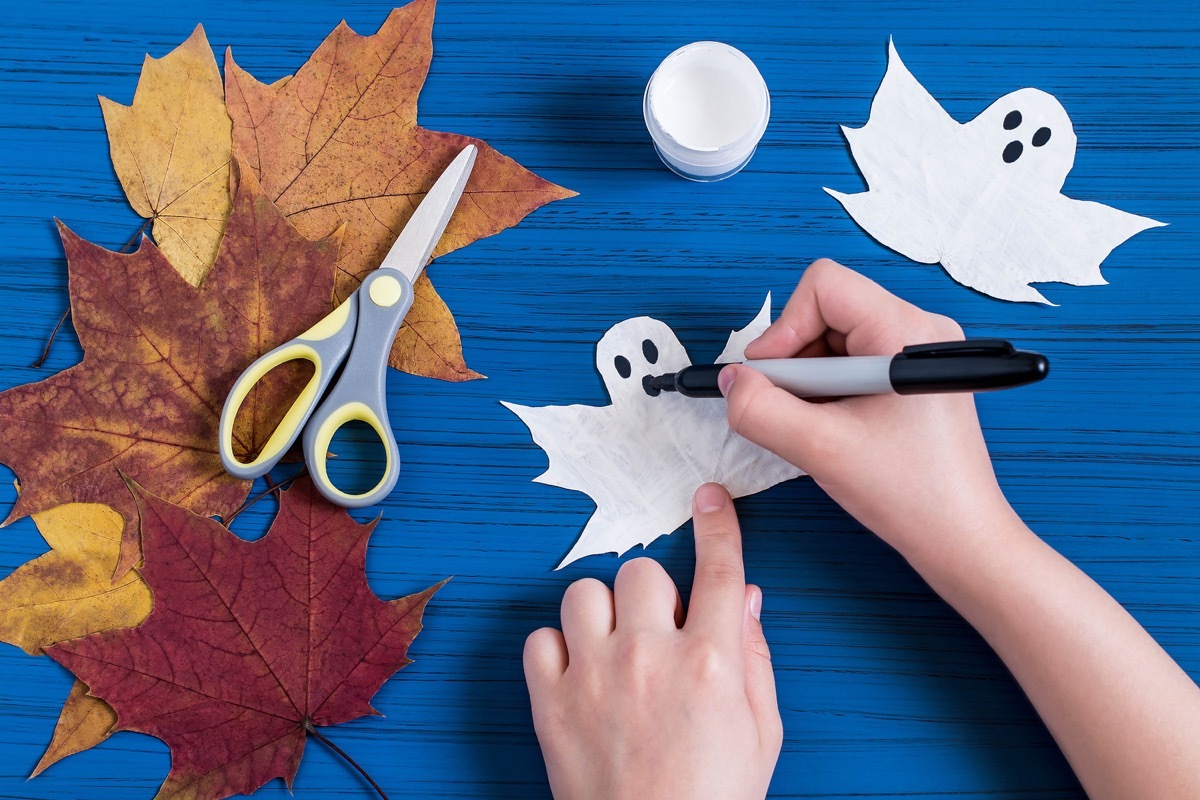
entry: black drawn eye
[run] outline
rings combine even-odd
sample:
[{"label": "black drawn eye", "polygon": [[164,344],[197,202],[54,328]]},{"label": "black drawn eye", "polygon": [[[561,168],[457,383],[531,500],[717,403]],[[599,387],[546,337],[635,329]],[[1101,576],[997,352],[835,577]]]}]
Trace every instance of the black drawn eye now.
[{"label": "black drawn eye", "polygon": [[659,356],[659,352],[653,341],[648,339],[643,341],[642,345],[642,349],[644,356],[649,364],[655,364],[657,361]]},{"label": "black drawn eye", "polygon": [[1018,141],[1011,141],[1004,149],[1002,156],[1005,163],[1013,163],[1020,157],[1023,151],[1023,145]]},{"label": "black drawn eye", "polygon": [[621,377],[626,379],[630,377],[632,373],[631,365],[628,359],[622,356],[617,356],[614,360],[614,365],[618,373]]},{"label": "black drawn eye", "polygon": [[1005,130],[1012,130],[1020,126],[1022,120],[1022,116],[1020,112],[1015,110],[1008,113],[1004,119],[1003,126]]},{"label": "black drawn eye", "polygon": [[1047,127],[1040,127],[1034,134],[1031,141],[1034,147],[1041,147],[1049,141],[1051,137],[1051,130]]}]

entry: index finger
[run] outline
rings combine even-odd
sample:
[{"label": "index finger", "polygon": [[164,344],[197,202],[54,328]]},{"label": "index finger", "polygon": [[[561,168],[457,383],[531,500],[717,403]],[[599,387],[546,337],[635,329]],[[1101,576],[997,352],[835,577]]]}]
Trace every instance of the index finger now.
[{"label": "index finger", "polygon": [[872,280],[829,259],[820,259],[808,267],[779,317],[756,341],[746,348],[747,358],[771,358],[792,357],[833,330],[844,337],[847,354],[854,355],[891,355],[903,347],[905,331],[926,312],[897,297]]},{"label": "index finger", "polygon": [[703,631],[719,638],[740,640],[743,626],[745,582],[740,529],[731,497],[721,484],[709,483],[698,488],[693,501],[693,512],[696,554],[695,578],[684,630]]}]

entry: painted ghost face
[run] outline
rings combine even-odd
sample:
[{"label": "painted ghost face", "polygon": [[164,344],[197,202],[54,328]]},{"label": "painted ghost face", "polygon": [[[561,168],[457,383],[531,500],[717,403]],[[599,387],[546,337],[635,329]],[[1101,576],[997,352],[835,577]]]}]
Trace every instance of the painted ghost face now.
[{"label": "painted ghost face", "polygon": [[621,322],[609,330],[597,344],[597,366],[615,406],[624,400],[639,401],[657,395],[658,391],[648,387],[648,378],[665,373],[678,371],[691,364],[687,353],[673,332],[664,322],[648,317],[638,317]]},{"label": "painted ghost face", "polygon": [[984,152],[981,158],[993,169],[1002,172],[1010,170],[1027,180],[1057,191],[1061,188],[1073,163],[1076,146],[1076,137],[1069,117],[1059,102],[1052,96],[1037,89],[1025,88],[1003,96],[963,128],[963,133],[975,139]]},{"label": "painted ghost face", "polygon": [[889,45],[888,69],[871,105],[870,118],[862,128],[842,128],[869,191],[849,194],[826,189],[870,235],[883,244],[921,263],[941,263],[954,279],[993,297],[1020,302],[1049,302],[1033,284],[1047,281],[1090,287],[1106,283],[1099,266],[1115,247],[1140,231],[1163,224],[1095,202],[1074,200],[1061,192],[1075,155],[1076,139],[1068,114],[1052,95],[1028,87],[1003,96],[965,125],[952,118],[905,67],[893,45]]},{"label": "painted ghost face", "polygon": [[[735,498],[752,494],[801,473],[795,466],[741,437],[731,435],[724,401],[697,401],[672,392],[652,400],[643,387],[643,377],[686,368],[690,359],[672,331],[664,324],[647,316],[619,322],[600,339],[597,348],[598,367],[612,402],[603,406],[582,405],[534,407],[503,403],[528,426],[534,442],[545,450],[549,467],[534,481],[585,493],[596,502],[596,510],[562,565],[591,554],[624,551],[671,533],[691,517],[693,491],[706,480],[722,483]],[[745,328],[731,332],[716,364],[743,360],[745,345],[763,332],[771,321],[769,294],[758,314]]]}]

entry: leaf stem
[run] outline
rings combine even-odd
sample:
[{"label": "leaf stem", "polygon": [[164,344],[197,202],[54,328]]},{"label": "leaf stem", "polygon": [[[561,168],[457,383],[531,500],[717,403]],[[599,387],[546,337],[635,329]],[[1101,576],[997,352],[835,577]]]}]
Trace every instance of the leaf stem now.
[{"label": "leaf stem", "polygon": [[[70,304],[61,316],[48,339],[40,356],[31,366],[33,368],[40,368],[47,359],[53,344],[60,330],[70,313]],[[118,252],[125,253],[136,241],[146,229],[152,220],[148,218],[130,239]]]},{"label": "leaf stem", "polygon": [[356,769],[378,794],[384,800],[390,800],[387,795],[379,785],[356,761],[324,735],[320,733],[310,719],[304,719],[304,726],[307,732],[325,745]]},{"label": "leaf stem", "polygon": [[63,312],[48,339],[40,356],[31,365],[32,368],[40,368],[44,364],[48,357],[53,343],[60,329],[66,320],[70,312],[69,304],[67,309]]},{"label": "leaf stem", "polygon": [[147,218],[134,234],[118,252],[122,253],[126,253],[136,242],[153,220],[153,218]]},{"label": "leaf stem", "polygon": [[274,483],[269,476],[265,476],[270,487],[246,502],[232,513],[228,519],[223,520],[223,525],[228,529],[233,520],[244,511],[268,495],[278,492],[297,479],[307,474],[307,466],[303,466],[296,474],[277,483]]}]

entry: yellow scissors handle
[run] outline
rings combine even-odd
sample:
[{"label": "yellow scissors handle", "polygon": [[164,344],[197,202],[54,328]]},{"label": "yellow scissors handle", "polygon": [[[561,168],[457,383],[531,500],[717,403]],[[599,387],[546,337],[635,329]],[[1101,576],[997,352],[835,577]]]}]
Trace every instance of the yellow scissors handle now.
[{"label": "yellow scissors handle", "polygon": [[[399,327],[414,301],[413,283],[430,258],[465,190],[478,150],[469,144],[457,155],[426,194],[379,267],[368,276],[350,298],[310,330],[257,359],[234,384],[221,415],[218,447],[225,470],[240,478],[253,479],[266,473],[289,449],[303,430],[304,455],[315,486],[328,501],[350,508],[375,504],[389,494],[397,480],[400,463],[397,445],[388,421],[385,386],[388,357]],[[275,367],[300,358],[312,362],[315,372],[260,452],[248,463],[239,462],[233,452],[233,426],[239,410],[254,386]],[[385,447],[386,463],[383,476],[373,488],[362,494],[345,493],[332,484],[327,471],[328,449],[338,429],[354,420],[369,424]],[[340,364],[342,369],[335,386],[325,395]]]},{"label": "yellow scissors handle", "polygon": [[[388,420],[386,397],[386,377],[388,358],[398,329],[414,300],[413,288],[407,277],[397,270],[380,268],[368,276],[355,294],[358,298],[358,315],[353,345],[337,383],[309,420],[304,432],[303,443],[306,461],[315,486],[327,500],[345,507],[363,507],[378,503],[391,492],[399,476],[400,460],[397,444]],[[338,429],[352,420],[364,422],[373,429],[384,447],[385,463],[384,474],[373,488],[361,494],[346,493],[333,484],[328,475],[327,464],[329,446]]]},{"label": "yellow scissors handle", "polygon": [[[346,359],[354,340],[358,315],[358,296],[356,292],[333,311],[301,335],[262,355],[247,368],[233,385],[222,411],[219,428],[219,451],[223,466],[230,474],[242,479],[253,479],[265,474],[274,467],[296,441],[342,362]],[[249,462],[239,461],[234,453],[233,444],[234,422],[242,405],[253,389],[270,371],[283,364],[300,359],[309,361],[314,367],[313,374],[258,454]]]}]

